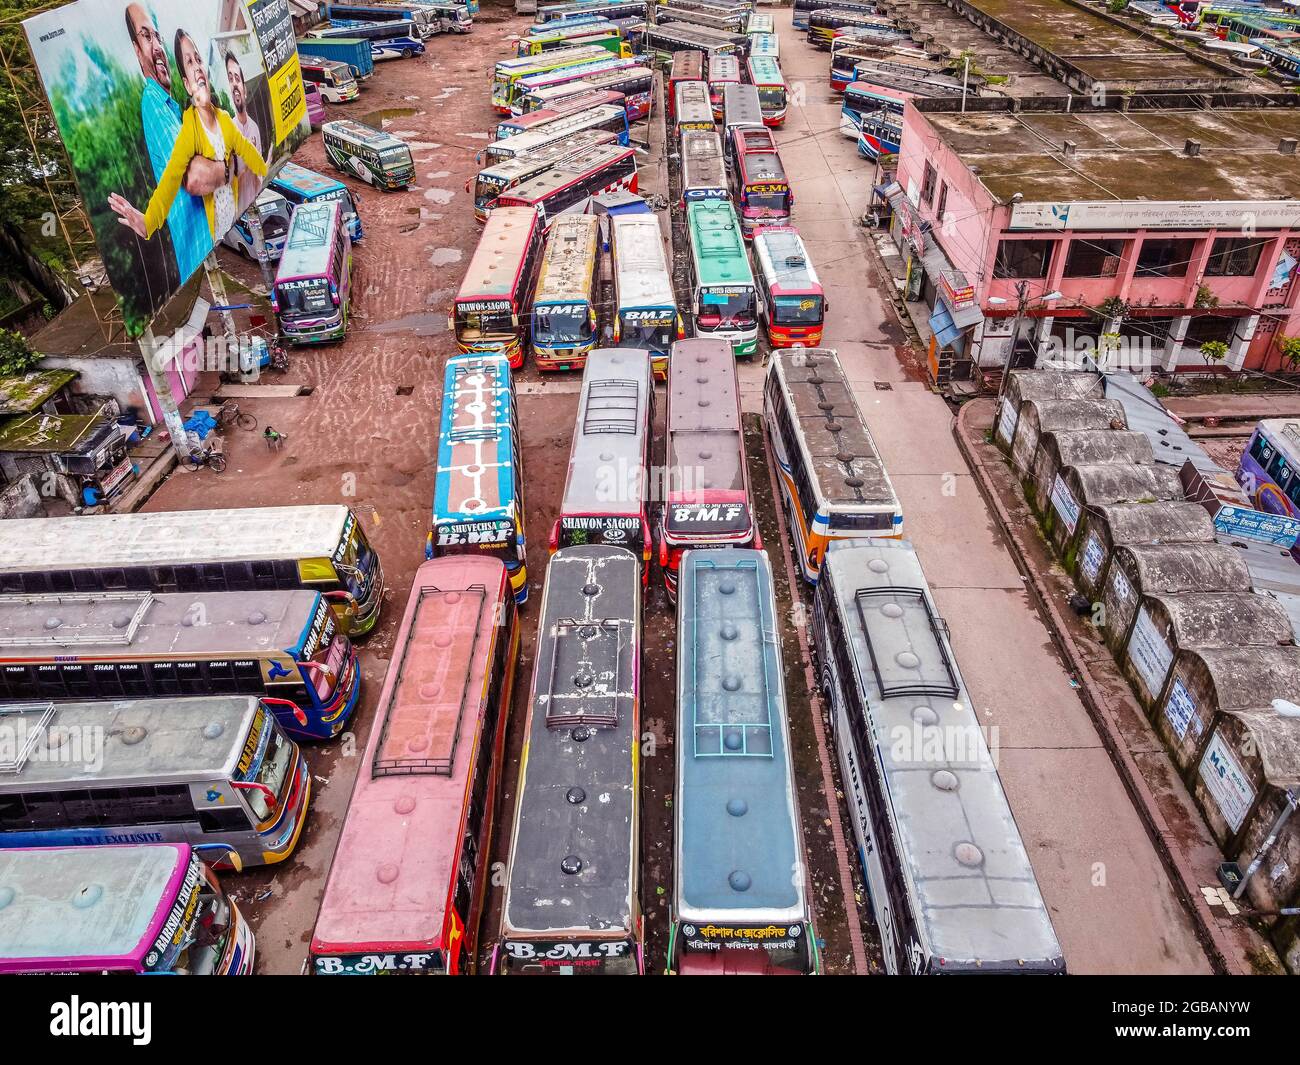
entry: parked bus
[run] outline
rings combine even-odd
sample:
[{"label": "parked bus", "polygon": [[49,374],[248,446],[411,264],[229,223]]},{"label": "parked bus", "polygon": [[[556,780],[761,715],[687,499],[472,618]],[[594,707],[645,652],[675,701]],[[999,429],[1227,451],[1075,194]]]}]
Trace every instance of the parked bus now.
[{"label": "parked bus", "polygon": [[512,370],[523,366],[523,337],[526,326],[527,304],[541,256],[543,227],[536,211],[530,208],[497,207],[491,212],[449,314],[449,328],[454,334],[459,351],[466,353],[494,353],[506,355]]},{"label": "parked bus", "polygon": [[665,500],[659,530],[659,563],[670,600],[676,603],[679,571],[685,551],[694,548],[763,547],[753,510],[742,428],[736,367],[730,344],[722,339],[695,338],[678,341],[673,347],[668,385]]},{"label": "parked bus", "polygon": [[702,27],[716,32],[743,35],[750,13],[744,9],[737,9],[733,11],[717,8],[707,10],[682,8],[667,4],[660,4],[655,10],[655,23],[659,26],[669,26],[683,24],[691,28]]},{"label": "parked bus", "polygon": [[502,139],[539,129],[552,122],[603,105],[626,107],[626,98],[622,92],[599,90],[586,90],[558,96],[544,108],[529,110],[518,116],[503,119],[495,126],[494,139]]},{"label": "parked bus", "polygon": [[[133,974],[166,975],[249,975],[253,972],[256,944],[250,925],[193,848],[186,845],[161,845],[17,849],[0,852],[0,890],[9,896],[0,926],[0,975]],[[93,886],[93,905],[87,905],[88,885]]]},{"label": "parked bus", "polygon": [[720,121],[723,117],[723,104],[726,85],[741,84],[741,72],[739,59],[736,55],[716,54],[709,57],[707,79],[709,97],[715,120]]},{"label": "parked bus", "polygon": [[829,9],[820,9],[810,13],[807,35],[807,42],[819,50],[830,51],[835,38],[842,33],[849,33],[860,30],[884,37],[904,39],[909,35],[899,29],[886,17],[876,13],[860,13],[837,6]]},{"label": "parked bus", "polygon": [[906,99],[912,94],[851,81],[845,89],[841,111],[840,133],[856,141],[860,155],[874,160],[882,154],[898,152],[901,140],[903,111]]},{"label": "parked bus", "polygon": [[713,116],[708,87],[704,81],[683,81],[676,86],[673,113],[673,126],[675,138],[679,143],[684,131],[710,131],[716,128]]},{"label": "parked bus", "polygon": [[344,184],[337,180],[288,161],[277,172],[267,184],[282,196],[295,208],[303,204],[336,201],[340,203],[342,216],[351,240],[354,244],[363,238],[364,232],[359,212],[360,198],[352,194]]},{"label": "parked bus", "polygon": [[503,193],[543,173],[556,164],[573,155],[595,146],[616,144],[617,140],[615,133],[599,130],[585,130],[566,139],[520,156],[509,158],[481,170],[474,181],[474,213],[477,220],[485,221]]},{"label": "parked bus", "polygon": [[624,39],[620,29],[607,20],[587,22],[555,22],[547,24],[517,39],[516,46],[518,56],[532,56],[564,47],[596,45],[619,57],[631,56],[631,50]]},{"label": "parked bus", "polygon": [[629,548],[641,559],[643,582],[648,579],[652,540],[647,497],[653,422],[654,386],[650,354],[642,348],[598,348],[589,354],[585,367],[561,508],[550,535],[550,552],[587,543]]},{"label": "parked bus", "polygon": [[749,53],[751,57],[766,57],[780,62],[780,48],[779,37],[774,33],[749,34],[750,40],[750,46]]},{"label": "parked bus", "polygon": [[681,162],[682,209],[689,203],[702,200],[713,199],[729,201],[730,195],[721,139],[716,131],[688,131],[682,135]]},{"label": "parked bus", "polygon": [[684,336],[682,322],[676,308],[669,258],[658,219],[652,214],[624,214],[610,216],[610,244],[613,267],[614,302],[613,313],[613,340],[616,345],[650,351],[653,371],[657,378],[666,378],[669,353],[674,340]]},{"label": "parked bus", "polygon": [[644,923],[639,901],[639,781],[642,593],[639,558],[623,547],[595,543],[561,549],[550,558],[543,597],[508,854],[500,933],[490,961],[493,974],[637,975],[644,971]]},{"label": "parked bus", "polygon": [[1300,423],[1292,419],[1275,418],[1259,421],[1240,459],[1237,479],[1253,503],[1260,511],[1300,519]]},{"label": "parked bus", "polygon": [[673,117],[679,87],[683,84],[697,82],[701,83],[705,82],[706,56],[704,52],[692,50],[682,50],[672,54],[666,89],[666,105],[669,118]]},{"label": "parked bus", "polygon": [[524,116],[541,109],[567,106],[575,95],[605,92],[620,93],[624,99],[618,103],[625,109],[628,122],[643,120],[649,114],[654,83],[654,73],[648,66],[632,66],[621,69],[613,69],[586,75],[581,79],[527,91],[517,102]]},{"label": "parked bus", "polygon": [[770,356],[764,391],[764,421],[777,463],[782,503],[791,533],[800,570],[805,579],[815,585],[830,542],[902,536],[902,508],[834,349],[825,348],[775,349]]},{"label": "parked bus", "polygon": [[374,62],[397,58],[407,59],[425,53],[425,47],[422,37],[414,22],[408,19],[395,19],[390,21],[361,22],[338,24],[328,27],[317,27],[307,31],[306,38],[316,40],[347,39],[362,39],[368,41]]},{"label": "parked bus", "polygon": [[737,357],[753,355],[757,345],[757,292],[737,218],[730,202],[703,200],[686,204],[692,308],[697,335],[718,337],[729,340]]},{"label": "parked bus", "polygon": [[749,81],[758,91],[761,112],[764,124],[771,126],[781,126],[784,122],[787,109],[787,96],[786,83],[777,60],[772,57],[751,55],[747,62]]},{"label": "parked bus", "polygon": [[739,129],[733,132],[733,148],[735,156],[734,180],[738,212],[743,236],[749,240],[758,226],[789,225],[794,202],[794,196],[770,130],[764,129]]},{"label": "parked bus", "polygon": [[724,95],[723,142],[724,157],[729,170],[734,168],[734,143],[736,131],[744,129],[764,129],[764,123],[757,90],[751,85],[733,85],[726,87]]},{"label": "parked bus", "polygon": [[82,592],[48,595],[0,597],[0,703],[80,699],[160,698],[181,695],[256,695],[266,701],[287,733],[297,739],[331,739],[341,731],[354,711],[360,688],[359,660],[349,639],[338,632],[330,605],[319,593],[301,590],[206,593]]},{"label": "parked bus", "polygon": [[322,975],[470,974],[477,968],[478,932],[483,913],[504,757],[507,719],[521,638],[508,573],[497,558],[461,556],[428,560],[417,569],[376,712],[376,716],[332,861],[309,949],[311,972]]},{"label": "parked bus", "polygon": [[521,78],[610,58],[610,53],[597,45],[586,45],[559,48],[537,55],[512,58],[495,63],[491,93],[491,102],[494,110],[500,113],[510,113],[512,103],[518,94],[515,83]]},{"label": "parked bus", "polygon": [[517,404],[508,360],[501,354],[455,356],[448,360],[445,371],[430,534],[426,546],[426,559],[469,555],[494,557],[505,565],[516,601],[522,605],[528,598],[525,525]]},{"label": "parked bus", "polygon": [[667,63],[679,51],[696,51],[706,55],[717,53],[743,55],[747,53],[749,39],[742,34],[718,32],[706,27],[683,22],[675,22],[662,25],[647,25],[642,42],[643,54],[655,57],[660,63]]},{"label": "parked bus", "polygon": [[[891,974],[1065,974],[1065,962],[1035,876],[952,650],[947,624],[940,617],[911,544],[904,540],[833,544],[814,597],[813,632],[817,673],[830,713],[831,729],[870,902],[880,934],[886,971]],[[921,727],[944,734],[940,742],[915,745],[884,742],[882,738],[917,734]]]},{"label": "parked bus", "polygon": [[831,52],[830,85],[835,92],[843,92],[848,84],[855,80],[855,68],[860,63],[889,63],[908,64],[913,62],[928,63],[931,59],[924,50],[901,43],[888,43],[878,38],[851,33],[838,35],[832,43]]},{"label": "parked bus", "polygon": [[615,144],[596,146],[571,155],[537,176],[504,192],[497,201],[500,206],[527,207],[536,211],[543,228],[550,227],[561,214],[583,212],[590,197],[619,190],[636,193],[638,179],[634,149]]},{"label": "parked bus", "polygon": [[668,972],[686,975],[816,975],[822,971],[810,902],[784,688],[779,619],[770,564],[765,551],[690,550],[683,555],[677,632],[676,775],[673,799],[674,833],[674,881],[668,947]]},{"label": "parked bus", "polygon": [[258,250],[253,228],[254,216],[260,230],[265,260],[272,262],[278,261],[282,254],[291,218],[292,207],[284,197],[272,188],[267,187],[260,190],[252,205],[235,222],[222,238],[222,243],[253,261],[258,261]]},{"label": "parked bus", "polygon": [[343,222],[341,202],[331,201],[300,205],[294,211],[277,270],[271,304],[282,336],[294,345],[340,340],[346,334],[350,303],[352,252],[348,226]]},{"label": "parked bus", "polygon": [[774,35],[776,32],[773,15],[764,13],[751,12],[745,29],[748,36],[763,35]]},{"label": "parked bus", "polygon": [[23,595],[102,591],[213,592],[307,588],[321,593],[333,607],[340,629],[354,640],[370,632],[378,620],[384,596],[384,574],[378,557],[352,509],[336,504],[172,512],[149,512],[7,520],[0,527],[0,594]]},{"label": "parked bus", "polygon": [[[413,22],[421,39],[427,39],[443,31],[441,12],[447,5],[413,4],[341,4],[329,3],[328,8],[329,19],[337,24],[342,20],[355,24],[379,22],[395,19],[407,19]],[[456,5],[462,10],[467,21],[474,12],[467,7]]]},{"label": "parked bus", "polygon": [[359,85],[347,63],[318,57],[300,56],[300,70],[304,83],[315,85],[323,99],[331,103],[343,103],[356,98],[360,93]]},{"label": "parked bus", "polygon": [[483,152],[484,166],[491,166],[512,158],[525,157],[547,147],[567,140],[584,131],[607,131],[613,133],[620,145],[627,145],[629,136],[626,111],[621,107],[607,104],[587,109],[547,124],[541,128],[489,143]]},{"label": "parked bus", "polygon": [[763,319],[772,348],[816,347],[821,344],[825,317],[828,307],[823,290],[801,237],[795,227],[762,227],[756,231],[753,244]]},{"label": "parked bus", "polygon": [[356,121],[344,119],[327,122],[322,126],[322,138],[326,156],[335,168],[385,190],[404,189],[414,180],[415,170],[409,146],[398,138]]},{"label": "parked bus", "polygon": [[535,365],[540,370],[567,370],[583,367],[587,353],[596,345],[599,336],[598,308],[599,300],[599,220],[593,215],[571,214],[556,218],[548,233],[532,304],[530,335]]},{"label": "parked bus", "polygon": [[0,707],[0,723],[24,739],[13,768],[0,775],[0,849],[45,846],[95,847],[126,843],[190,844],[211,863],[232,868],[277,863],[289,857],[299,840],[310,801],[311,775],[301,751],[276,721],[275,708],[252,694],[180,698],[174,694],[164,698],[119,697],[111,701],[52,702],[47,694],[29,703]]},{"label": "parked bus", "polygon": [[562,20],[601,17],[614,20],[629,18],[645,19],[647,15],[647,0],[596,0],[590,2],[583,1],[538,6],[534,22],[540,25]]},{"label": "parked bus", "polygon": [[590,81],[600,75],[610,74],[638,69],[643,60],[639,58],[615,58],[606,54],[605,58],[524,77],[516,80],[512,87],[510,112],[515,115],[526,113],[525,101],[530,95],[567,86],[580,86],[580,91],[590,91],[593,87]]},{"label": "parked bus", "polygon": [[818,10],[832,9],[871,15],[877,12],[877,3],[861,0],[794,0],[792,16],[792,24],[795,29],[806,31],[809,27],[809,17],[812,12]]}]

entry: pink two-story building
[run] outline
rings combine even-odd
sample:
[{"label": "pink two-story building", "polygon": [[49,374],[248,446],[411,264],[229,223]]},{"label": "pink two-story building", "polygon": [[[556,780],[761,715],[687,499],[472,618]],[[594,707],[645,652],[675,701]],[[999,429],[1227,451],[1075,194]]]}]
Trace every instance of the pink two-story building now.
[{"label": "pink two-story building", "polygon": [[1146,107],[1139,96],[1094,107],[1084,98],[969,101],[981,110],[961,113],[953,100],[911,100],[906,106],[896,185],[883,191],[894,208],[894,237],[919,268],[911,295],[926,298],[937,337],[930,363],[937,377],[1006,366],[1016,331],[1014,365],[1086,353],[1131,372],[1291,369],[1278,349],[1279,337],[1299,335],[1300,172],[1295,153],[1300,117],[1295,98],[1240,96],[1250,107]]}]

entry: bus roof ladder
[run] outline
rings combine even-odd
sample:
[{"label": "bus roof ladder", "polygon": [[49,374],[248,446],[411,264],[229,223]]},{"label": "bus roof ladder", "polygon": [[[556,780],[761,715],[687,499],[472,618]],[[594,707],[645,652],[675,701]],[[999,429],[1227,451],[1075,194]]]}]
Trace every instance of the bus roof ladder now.
[{"label": "bus roof ladder", "polygon": [[588,386],[582,429],[584,434],[621,434],[632,435],[636,433],[639,410],[638,388],[635,379],[593,380]]},{"label": "bus roof ladder", "polygon": [[[0,761],[0,774],[18,775],[38,745],[50,735],[49,727],[57,711],[53,703],[33,703],[31,704],[20,704],[0,708],[0,721],[12,715],[39,715],[35,723],[23,721],[23,732],[17,737],[21,742],[21,746],[16,746],[12,757]],[[55,742],[50,746],[58,746]]]},{"label": "bus roof ladder", "polygon": [[[907,696],[929,696],[956,699],[960,690],[954,666],[945,645],[946,623],[934,613],[923,589],[914,587],[881,586],[859,588],[855,594],[855,602],[875,678],[883,699]],[[944,672],[945,680],[925,679],[924,672],[930,664],[924,656],[918,656],[919,662],[914,668],[922,675],[916,683],[897,682],[887,683],[881,672],[880,661],[866,613],[866,606],[871,600],[891,598],[905,612],[909,607],[923,610],[928,623],[936,659]],[[894,655],[902,653],[902,648],[892,647],[884,649],[887,661],[894,661]],[[913,655],[917,653],[911,648],[907,648]]]},{"label": "bus roof ladder", "polygon": [[[623,653],[622,626],[617,619],[586,619],[562,618],[557,621],[553,629],[546,692],[546,723],[548,728],[564,728],[580,726],[616,727],[618,723],[618,702],[623,690],[621,671]],[[583,654],[576,674],[571,677],[566,692],[557,697],[556,686],[558,659],[561,641],[564,636],[575,636],[584,643]],[[604,693],[594,690],[598,672],[590,660],[589,645],[597,639],[612,634],[615,639],[613,680]],[[607,701],[609,709],[597,709],[596,700]],[[567,709],[574,701],[579,706],[576,711]]]},{"label": "bus roof ladder", "polygon": [[[28,647],[94,645],[129,645],[155,598],[153,592],[98,592],[0,596],[0,605],[45,606],[53,608],[61,605],[84,604],[89,605],[119,603],[126,605],[135,604],[134,609],[119,626],[120,617],[113,619],[110,631],[104,631],[104,627],[97,627],[92,632],[61,632],[62,625],[49,627],[48,634],[0,635],[0,647]],[[49,619],[55,620],[56,616],[52,614]]]}]

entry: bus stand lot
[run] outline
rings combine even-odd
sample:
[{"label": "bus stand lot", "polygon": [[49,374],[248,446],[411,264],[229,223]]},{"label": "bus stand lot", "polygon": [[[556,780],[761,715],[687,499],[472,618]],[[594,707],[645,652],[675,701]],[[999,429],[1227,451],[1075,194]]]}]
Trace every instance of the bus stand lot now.
[{"label": "bus stand lot", "polygon": [[[792,97],[787,123],[775,135],[796,196],[794,217],[828,294],[826,345],[838,349],[903,504],[906,535],[915,543],[980,715],[997,728],[1001,775],[1071,972],[1206,972],[1210,966],[1137,813],[1063,667],[952,436],[952,413],[924,384],[895,316],[885,276],[857,223],[869,199],[873,169],[837,131],[839,99],[827,85],[828,58],[791,30],[789,8],[773,8]],[[349,736],[306,750],[317,788],[298,851],[284,864],[223,878],[257,931],[260,973],[299,973],[413,572],[423,559],[432,490],[442,368],[454,348],[445,313],[481,231],[464,188],[495,119],[487,99],[491,67],[529,20],[486,3],[469,36],[436,36],[423,58],[384,63],[356,101],[327,110],[382,126],[411,143],[418,177],[409,191],[386,194],[345,178],[360,198],[366,237],[354,253],[354,298],[349,333],[341,344],[293,350],[286,381],[311,387],[310,396],[239,400],[260,419],[257,431],[227,433],[228,471],[175,474],[149,499],[146,510],[343,502],[355,508],[383,561],[388,590],[381,624],[362,646],[363,693]],[[540,376],[530,365],[517,378],[525,476],[530,585],[493,860],[504,863],[550,528],[560,500],[578,395],[577,375]],[[655,567],[645,617],[641,897],[647,932],[647,972],[662,972],[671,889],[675,622]],[[834,817],[854,849],[842,803],[824,793],[794,620],[803,616],[783,592],[781,607],[794,748],[817,926],[828,972],[853,972],[852,937],[829,826]],[[750,417],[746,435],[762,531],[782,590],[785,571],[760,435]],[[640,161],[644,190],[667,192],[661,126]],[[880,971],[855,856],[848,854],[869,970]],[[742,403],[750,416],[761,411],[762,366],[758,360],[740,367]],[[494,938],[504,878],[491,876],[482,938]],[[224,268],[246,286],[260,281],[256,266],[223,249]],[[316,134],[294,159],[331,174]],[[288,437],[282,450],[267,450],[260,432],[268,424]],[[657,393],[656,455],[662,455],[663,387]]]}]

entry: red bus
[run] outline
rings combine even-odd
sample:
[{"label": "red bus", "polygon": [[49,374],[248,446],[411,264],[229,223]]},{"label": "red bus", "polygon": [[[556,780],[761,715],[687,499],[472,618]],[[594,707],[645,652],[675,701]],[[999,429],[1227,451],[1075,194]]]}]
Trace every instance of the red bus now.
[{"label": "red bus", "polygon": [[744,239],[751,239],[755,230],[761,226],[784,226],[790,224],[794,198],[793,191],[787,179],[771,130],[764,128],[739,128],[733,131],[733,147],[735,162],[735,204]]},{"label": "red bus", "polygon": [[673,52],[670,73],[665,95],[669,118],[674,117],[677,84],[690,81],[705,82],[704,62],[705,56],[703,52],[691,49]]},{"label": "red bus", "polygon": [[723,117],[725,90],[726,84],[742,84],[739,58],[733,54],[714,53],[708,57],[708,74],[707,81],[710,99],[715,120],[721,121]]},{"label": "red bus", "polygon": [[620,92],[624,97],[624,107],[628,122],[642,120],[649,114],[654,75],[652,70],[645,66],[635,66],[624,69],[610,70],[588,75],[581,79],[531,91],[520,98],[520,105],[523,115],[538,110],[555,108],[575,95],[601,91]]},{"label": "red bus", "polygon": [[653,536],[647,500],[654,397],[651,352],[643,348],[597,348],[587,355],[561,510],[551,532],[549,547],[552,555],[559,549],[592,543],[628,548],[641,559],[643,584],[648,580]]},{"label": "red bus", "polygon": [[670,600],[675,602],[681,556],[686,549],[730,547],[762,549],[762,540],[754,517],[742,429],[735,356],[729,339],[697,338],[676,341],[670,357],[667,390],[667,451],[665,500],[660,523],[659,560]]},{"label": "red bus", "polygon": [[498,207],[521,207],[535,210],[545,228],[561,213],[582,212],[590,196],[618,190],[637,192],[638,178],[634,148],[615,144],[595,146],[573,154],[535,177],[506,190],[497,200]]},{"label": "red bus", "polygon": [[560,98],[545,108],[501,120],[496,127],[495,136],[498,140],[533,130],[564,117],[604,105],[616,105],[626,107],[626,99],[623,93],[604,90],[588,90]]},{"label": "red bus", "polygon": [[503,206],[492,209],[450,312],[448,325],[454,334],[459,352],[467,353],[498,353],[506,355],[512,369],[522,367],[524,358],[523,335],[527,325],[529,300],[542,252],[543,226],[534,209]]},{"label": "red bus", "polygon": [[376,717],[331,866],[310,947],[311,971],[317,975],[464,974],[474,970],[504,752],[505,729],[519,644],[515,599],[504,563],[488,556],[457,555],[433,559],[418,567],[380,697]]},{"label": "red bus", "polygon": [[822,343],[825,315],[828,308],[823,289],[798,231],[789,225],[757,228],[753,241],[755,265],[761,300],[760,307],[772,347],[817,347]]}]

